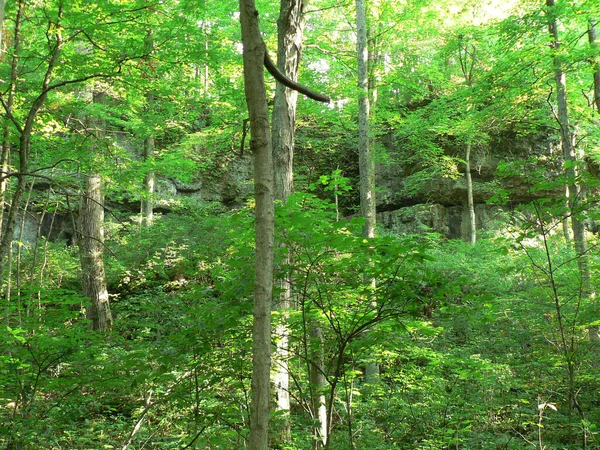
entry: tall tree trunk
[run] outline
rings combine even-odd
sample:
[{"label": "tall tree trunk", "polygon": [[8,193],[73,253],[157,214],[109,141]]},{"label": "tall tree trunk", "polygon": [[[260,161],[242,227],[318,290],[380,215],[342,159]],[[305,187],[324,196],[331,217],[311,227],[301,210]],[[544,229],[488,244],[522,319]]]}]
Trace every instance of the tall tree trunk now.
[{"label": "tall tree trunk", "polygon": [[11,250],[12,244],[15,234],[18,214],[23,202],[23,198],[26,188],[26,176],[24,175],[28,170],[30,140],[21,134],[19,153],[19,174],[17,177],[16,187],[9,206],[0,243],[0,286],[3,285],[6,274],[6,266],[8,257]]},{"label": "tall tree trunk", "polygon": [[[6,261],[9,254],[16,227],[18,212],[21,206],[26,186],[26,175],[29,169],[29,160],[31,145],[31,138],[36,117],[46,100],[50,89],[50,83],[64,43],[60,23],[63,11],[62,3],[59,3],[58,16],[58,23],[49,23],[53,31],[49,36],[53,38],[54,42],[52,47],[44,76],[40,88],[40,92],[31,105],[24,120],[24,124],[17,127],[20,134],[19,143],[19,173],[16,186],[6,220],[4,232],[0,241],[0,287],[3,283]],[[15,37],[19,36],[19,28],[26,5],[25,0],[20,0],[17,7],[17,17],[15,29]],[[17,57],[13,56],[11,71],[16,70]],[[7,116],[11,111],[6,108]]]},{"label": "tall tree trunk", "polygon": [[[275,197],[284,205],[294,189],[293,179],[294,137],[298,93],[278,82],[276,88],[272,119],[272,139],[275,187]],[[289,275],[279,282],[278,289],[280,293],[277,308],[282,311],[282,321],[276,328],[277,344],[274,357],[276,362],[275,385],[278,410],[283,413],[284,418],[279,434],[284,444],[289,442],[291,431],[289,416],[290,409],[289,380],[289,330],[287,324],[288,310],[293,307],[292,290],[292,281]],[[303,35],[305,23],[303,12],[306,4],[305,0],[281,0],[278,24],[277,68],[292,81],[297,81],[303,42]],[[292,261],[292,252],[289,248],[282,265],[290,265]]]},{"label": "tall tree trunk", "polygon": [[87,317],[91,322],[91,329],[96,330],[109,330],[112,325],[112,319],[106,282],[103,257],[104,249],[104,198],[102,190],[102,180],[99,174],[85,175],[85,186],[81,201],[79,242],[82,273],[83,294],[90,298],[91,302],[87,309]]},{"label": "tall tree trunk", "polygon": [[[148,170],[145,175],[144,180],[144,190],[141,201],[141,225],[147,227],[153,224],[153,200],[155,185],[155,174],[153,170]],[[145,56],[143,60],[147,68],[147,77],[151,78],[155,70],[154,62],[152,59],[152,55],[154,48],[154,29],[149,29],[144,40],[144,50]],[[141,157],[144,162],[147,162],[153,158],[155,153],[155,142],[153,130],[150,130],[144,139]],[[148,110],[152,111],[154,107],[154,95],[150,90],[145,94]]]},{"label": "tall tree trunk", "polygon": [[4,215],[6,204],[6,195],[8,187],[9,159],[10,161],[10,125],[7,123],[4,128],[0,153],[0,231],[3,229]]},{"label": "tall tree trunk", "polygon": [[[597,110],[600,114],[600,57],[595,57],[593,64],[594,72],[593,76],[594,80],[594,103]],[[596,26],[598,21],[595,19],[590,19],[588,23],[588,36],[590,45],[594,48],[598,47]]]},{"label": "tall tree trunk", "polygon": [[[360,212],[365,221],[363,228],[363,236],[368,239],[375,238],[376,216],[375,179],[375,170],[374,161],[370,150],[369,129],[369,69],[368,65],[369,57],[367,37],[367,24],[365,0],[356,0],[357,45],[358,73],[358,131],[360,186]],[[366,365],[365,376],[367,383],[377,382],[379,377],[379,368],[377,363],[370,362]],[[375,286],[375,279],[369,280],[374,290]]]},{"label": "tall tree trunk", "polygon": [[571,214],[571,224],[573,232],[573,240],[578,260],[578,264],[584,293],[589,292],[590,280],[589,266],[584,231],[584,226],[579,209],[581,204],[582,191],[577,178],[577,156],[574,145],[573,135],[571,129],[568,108],[566,81],[566,76],[560,54],[560,44],[554,0],[546,0],[549,18],[548,23],[549,31],[551,35],[554,52],[553,62],[558,106],[557,118],[561,135],[561,142],[565,164],[565,174],[568,181],[568,203]]},{"label": "tall tree trunk", "polygon": [[[141,211],[142,221],[141,219],[142,226],[148,227],[153,224],[154,214],[154,204],[153,200],[155,188],[155,172],[151,170],[146,173],[144,180],[144,191],[141,202]],[[154,136],[151,135],[144,139],[142,155],[142,160],[147,161],[154,157],[155,149],[155,145]]]},{"label": "tall tree trunk", "polygon": [[249,450],[268,450],[269,407],[270,399],[271,327],[271,303],[273,282],[274,234],[274,188],[272,151],[268,108],[264,78],[265,47],[258,25],[258,14],[254,0],[240,0],[240,18],[242,31],[245,93],[249,113],[251,130],[251,148],[254,154],[255,212],[256,235],[255,240],[254,316],[253,325],[253,368],[251,390]]},{"label": "tall tree trunk", "polygon": [[[10,156],[10,138],[12,126],[9,118],[12,114],[18,74],[18,59],[20,48],[21,34],[20,30],[25,6],[25,1],[19,1],[16,13],[13,40],[10,81],[8,92],[4,104],[5,113],[0,161],[0,257],[0,293],[4,282],[5,268],[12,243],[16,221],[16,217],[23,193],[25,180],[23,175],[17,176],[17,188],[13,196],[8,212],[8,217],[5,221],[4,213],[6,206],[6,194],[8,186],[8,168]],[[27,171],[28,157],[28,149],[19,150],[20,164],[19,174],[22,174]]]},{"label": "tall tree trunk", "polygon": [[[82,280],[84,295],[90,298],[90,304],[87,309],[87,317],[91,322],[91,329],[96,330],[109,330],[112,326],[112,317],[107,288],[103,257],[104,253],[104,198],[102,177],[99,173],[90,173],[85,176],[85,185],[83,190],[80,208],[79,227],[79,239]],[[97,159],[98,147],[105,134],[106,125],[104,120],[92,119],[90,121],[96,141],[93,145],[92,154],[92,159]],[[105,93],[93,92],[93,99],[94,103],[105,103]],[[98,164],[93,160],[92,166]]]},{"label": "tall tree trunk", "polygon": [[[594,105],[598,113],[600,113],[600,57],[594,57],[593,65],[594,73],[593,72],[594,84]],[[588,21],[588,35],[590,46],[594,49],[598,48],[596,24],[597,26],[597,21],[595,18]],[[600,344],[600,326],[592,326],[588,330],[591,343]],[[598,310],[598,302],[594,297],[594,305],[596,310]]]},{"label": "tall tree trunk", "polygon": [[369,132],[369,115],[368,68],[368,61],[367,26],[365,4],[365,0],[356,0],[357,28],[358,79],[358,101],[359,113],[358,122],[359,142],[360,200],[361,216],[366,220],[363,229],[363,235],[367,238],[373,238],[375,234],[376,217],[375,188],[375,177],[374,162],[370,151]]},{"label": "tall tree trunk", "polygon": [[325,365],[323,347],[323,337],[321,327],[317,324],[310,324],[309,335],[310,341],[309,348],[311,349],[310,354],[310,371],[309,376],[311,400],[311,410],[315,425],[313,431],[313,449],[317,450],[322,448],[328,442],[328,426],[327,409],[325,393],[326,380],[325,377]]},{"label": "tall tree trunk", "polygon": [[3,50],[2,45],[4,41],[3,28],[4,19],[5,15],[6,4],[6,0],[0,0],[0,54]]},{"label": "tall tree trunk", "polygon": [[[473,188],[471,172],[471,154],[472,144],[468,136],[465,158],[465,179],[467,191],[467,210],[469,218],[469,241],[472,245],[476,245],[476,219],[473,196]],[[461,70],[467,87],[471,88],[473,84],[474,67],[476,62],[476,46],[470,45],[468,41],[463,41],[463,35],[459,36],[460,46],[458,50],[458,54]]]},{"label": "tall tree trunk", "polygon": [[[0,232],[2,229],[6,193],[8,185],[8,179],[4,178],[8,173],[8,166],[10,154],[10,143],[9,139],[10,125],[9,118],[4,118],[5,123],[3,130],[2,140],[0,154]],[[15,26],[15,40],[13,58],[11,65],[11,73],[7,103],[6,105],[7,115],[12,114],[12,108],[14,96],[14,89],[16,78],[16,71],[17,65],[15,59],[18,53],[19,39],[20,18],[18,15]],[[3,36],[6,0],[0,0],[0,61],[2,58],[3,49],[2,47],[4,35]]]},{"label": "tall tree trunk", "polygon": [[205,43],[204,44],[204,51],[203,73],[202,77],[203,87],[203,93],[205,98],[208,98],[210,86],[209,77],[209,35],[209,27],[208,22],[204,21],[202,27],[204,34]]},{"label": "tall tree trunk", "polygon": [[467,202],[469,218],[469,240],[472,246],[476,244],[476,219],[473,196],[473,189],[471,173],[470,157],[471,153],[471,143],[467,144],[465,163],[466,163],[465,173],[465,177],[467,189]]},{"label": "tall tree trunk", "polygon": [[[289,195],[293,193],[293,175],[294,137],[298,92],[277,82],[273,109],[272,132],[273,158],[275,179],[276,198],[284,203]],[[280,13],[278,21],[278,40],[277,65],[279,70],[293,81],[297,81],[303,41],[305,21],[303,12],[307,2],[303,0],[280,0]]]}]

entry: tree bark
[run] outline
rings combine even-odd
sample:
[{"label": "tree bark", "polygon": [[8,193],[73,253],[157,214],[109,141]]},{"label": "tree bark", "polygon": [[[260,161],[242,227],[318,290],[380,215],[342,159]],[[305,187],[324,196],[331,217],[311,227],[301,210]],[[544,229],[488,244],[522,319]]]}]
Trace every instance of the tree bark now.
[{"label": "tree bark", "polygon": [[311,407],[313,418],[315,425],[313,431],[313,449],[317,450],[323,448],[328,439],[328,428],[327,409],[325,393],[326,380],[324,371],[325,365],[323,347],[323,337],[321,327],[317,324],[311,324],[309,331],[311,361],[309,377],[311,400]]},{"label": "tree bark", "polygon": [[[10,125],[10,121],[5,118],[5,124],[3,128],[3,135],[0,153],[0,231],[2,230],[3,218],[4,213],[6,192],[8,187],[8,179],[4,178],[8,172],[8,165],[10,154],[10,143],[9,139]],[[8,96],[7,105],[8,113],[11,114],[14,95],[14,87],[16,79],[16,69],[17,65],[15,59],[18,53],[19,39],[20,18],[18,15],[15,25],[15,40],[13,58],[11,65],[11,73]],[[2,45],[4,36],[3,32],[4,28],[4,18],[5,14],[6,0],[0,0],[0,61],[2,57],[3,50]]]},{"label": "tree bark", "polygon": [[0,0],[0,52],[2,52],[2,44],[4,39],[3,30],[3,25],[5,14],[6,4],[6,0]]},{"label": "tree bark", "polygon": [[[154,218],[153,209],[154,204],[153,200],[155,188],[155,172],[151,170],[146,173],[144,180],[144,191],[141,203],[142,226],[147,227],[151,226]],[[144,139],[142,158],[145,162],[154,157],[155,145],[154,136],[151,135]]]},{"label": "tree bark", "polygon": [[467,146],[465,162],[466,164],[465,173],[465,177],[467,189],[467,202],[469,217],[469,241],[472,245],[476,245],[476,219],[473,196],[473,187],[472,182],[470,161],[471,147],[471,143],[468,143]]},{"label": "tree bark", "polygon": [[245,92],[251,127],[251,148],[254,154],[256,248],[254,291],[253,352],[253,368],[251,390],[249,450],[268,450],[268,441],[270,386],[271,303],[273,280],[274,236],[274,188],[272,151],[269,118],[263,67],[266,49],[258,28],[258,14],[254,0],[240,0],[240,17],[242,32]]},{"label": "tree bark", "polygon": [[80,254],[84,295],[90,298],[91,304],[87,309],[87,317],[91,322],[91,329],[96,330],[109,330],[112,325],[112,319],[106,282],[103,257],[104,239],[104,201],[101,177],[98,173],[85,176],[85,186],[82,198],[80,214]]},{"label": "tree bark", "polygon": [[369,116],[368,73],[368,58],[367,31],[365,0],[356,0],[357,18],[357,43],[358,65],[358,96],[359,116],[358,121],[359,143],[360,199],[360,206],[361,216],[366,220],[363,229],[363,235],[367,238],[375,237],[376,214],[375,191],[375,173],[374,164],[370,149],[369,134]]},{"label": "tree bark", "polygon": [[574,144],[573,135],[571,129],[568,107],[566,80],[566,75],[563,69],[563,64],[559,53],[561,44],[559,39],[557,23],[554,8],[555,0],[547,0],[546,4],[548,8],[548,25],[552,40],[553,49],[555,53],[553,59],[555,83],[557,91],[557,101],[558,105],[557,118],[561,135],[561,142],[565,164],[565,172],[568,182],[568,203],[571,214],[571,224],[573,232],[573,239],[576,253],[578,257],[578,264],[584,292],[589,292],[590,276],[584,231],[584,224],[580,216],[580,209],[582,191],[577,178],[578,173],[577,164],[578,160]]},{"label": "tree bark", "polygon": [[[298,92],[278,82],[276,88],[273,110],[272,131],[273,156],[275,179],[276,199],[285,203],[287,197],[293,193],[293,177],[294,133]],[[298,78],[299,64],[302,50],[305,21],[303,13],[306,4],[306,0],[281,0],[278,24],[278,51],[277,66],[278,70],[296,83]]]},{"label": "tree bark", "polygon": [[[148,170],[144,177],[144,190],[141,201],[141,225],[148,228],[153,222],[153,200],[155,185],[155,174],[153,170]],[[154,62],[152,59],[152,55],[154,47],[154,29],[149,29],[144,40],[144,54],[146,55],[143,60],[147,68],[147,77],[151,78],[155,69]],[[154,158],[155,148],[154,130],[150,130],[144,139],[141,157],[145,163]],[[152,111],[154,104],[154,95],[150,90],[145,93],[148,110]]]},{"label": "tree bark", "polygon": [[[90,298],[90,304],[87,309],[87,317],[91,322],[91,329],[96,330],[109,330],[112,326],[112,317],[107,288],[103,257],[104,251],[104,198],[102,176],[98,173],[91,173],[86,175],[84,180],[85,184],[82,194],[79,221],[79,236],[80,258],[82,273],[82,282],[84,295]],[[97,158],[99,142],[104,138],[106,126],[104,120],[90,119],[90,125],[92,126],[96,141],[93,145],[92,152],[92,160]],[[93,92],[93,99],[94,103],[105,103],[105,93]],[[92,166],[96,165],[93,160]]]},{"label": "tree bark", "polygon": [[[278,82],[276,88],[272,119],[272,137],[275,189],[275,197],[284,205],[294,189],[293,180],[294,136],[298,93]],[[278,307],[282,312],[282,321],[276,328],[277,344],[274,356],[276,362],[275,385],[278,410],[285,415],[279,434],[283,443],[288,443],[291,436],[291,427],[289,417],[290,408],[289,381],[289,330],[287,326],[288,310],[293,307],[292,282],[289,275],[279,282],[278,289],[280,293]],[[306,5],[305,0],[281,0],[278,23],[278,38],[277,67],[280,72],[293,81],[297,83],[305,22],[303,11]],[[283,265],[290,265],[292,261],[292,252],[289,248],[282,262]]]},{"label": "tree bark", "polygon": [[[600,112],[600,57],[595,57],[593,64],[594,72],[593,76],[594,80],[594,104],[599,114]],[[598,48],[597,37],[597,33],[596,29],[597,21],[596,19],[590,19],[588,22],[588,36],[590,45],[594,48]]]},{"label": "tree bark", "polygon": [[[12,58],[11,63],[10,82],[9,87],[4,105],[6,116],[4,120],[2,147],[0,158],[0,248],[0,292],[4,283],[5,267],[9,256],[10,248],[14,234],[14,224],[12,228],[5,222],[4,214],[6,206],[6,194],[8,187],[8,168],[11,146],[10,141],[11,129],[12,125],[9,118],[12,114],[17,81],[21,35],[20,31],[25,5],[25,1],[19,1],[17,7],[13,37]],[[8,223],[12,220],[16,220],[16,213],[20,205],[20,199],[13,194],[11,204],[8,215]],[[22,184],[21,191],[21,195],[24,188],[24,180],[19,177],[17,187]],[[21,157],[20,163],[27,165],[28,157],[26,157],[24,162]],[[19,156],[27,156],[20,151]],[[22,169],[18,172],[23,173]],[[1,22],[0,26],[4,26]],[[15,205],[14,210],[12,205]]]},{"label": "tree bark", "polygon": [[[593,61],[593,67],[594,71],[593,75],[594,83],[594,106],[599,114],[600,112],[600,57],[596,56]],[[588,36],[590,45],[594,50],[598,47],[596,26],[598,21],[595,19],[589,19],[588,24]],[[596,345],[600,344],[600,326],[592,326],[588,329],[590,341]],[[597,310],[597,301],[594,295],[594,305]]]},{"label": "tree bark", "polygon": [[[369,113],[370,109],[369,96],[369,70],[368,65],[369,57],[367,35],[367,24],[365,0],[356,0],[357,45],[358,75],[358,129],[360,196],[360,212],[365,221],[363,228],[363,236],[368,239],[375,238],[376,216],[375,179],[375,167],[370,147],[369,130]],[[379,367],[377,363],[370,362],[366,364],[365,377],[367,383],[377,382],[379,377]],[[374,291],[376,279],[369,280]]]}]

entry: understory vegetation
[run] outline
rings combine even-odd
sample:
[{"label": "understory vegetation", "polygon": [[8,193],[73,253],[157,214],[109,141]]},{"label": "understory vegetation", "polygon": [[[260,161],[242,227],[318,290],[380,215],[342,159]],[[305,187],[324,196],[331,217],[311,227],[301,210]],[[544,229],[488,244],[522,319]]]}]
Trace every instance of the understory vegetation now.
[{"label": "understory vegetation", "polygon": [[[311,449],[311,423],[307,372],[314,344],[306,327],[318,324],[322,330],[327,382],[323,393],[332,406],[332,449],[533,448],[594,448],[598,447],[597,345],[587,337],[594,305],[582,297],[576,260],[560,235],[537,233],[535,237],[511,235],[508,229],[482,238],[475,246],[431,234],[403,236],[381,234],[372,242],[359,237],[360,220],[335,220],[335,205],[307,194],[297,194],[277,212],[287,245],[295,250],[292,264],[277,267],[279,274],[291,275],[297,306],[289,316],[290,342],[289,366],[292,380],[292,438],[286,449]],[[127,220],[113,223],[106,269],[116,326],[110,333],[90,334],[84,312],[85,301],[78,293],[77,251],[59,241],[21,249],[20,281],[10,303],[5,305],[0,372],[0,441],[9,446],[17,440],[23,448],[74,449],[128,448],[176,449],[185,448],[243,449],[247,434],[251,364],[252,264],[253,250],[251,209],[243,208],[235,212],[206,214],[199,210],[159,217],[151,228],[140,229]],[[380,362],[380,382],[366,385],[363,370],[371,359]],[[44,258],[45,273],[28,265],[33,257]],[[600,261],[591,252],[590,264],[595,268]],[[371,276],[379,280],[375,288],[368,282]]]}]

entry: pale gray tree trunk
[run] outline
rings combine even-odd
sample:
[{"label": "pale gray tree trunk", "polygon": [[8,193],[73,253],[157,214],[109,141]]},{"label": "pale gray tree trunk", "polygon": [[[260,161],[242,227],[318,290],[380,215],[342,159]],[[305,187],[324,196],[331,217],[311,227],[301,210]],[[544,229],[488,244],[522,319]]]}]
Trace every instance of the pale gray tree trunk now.
[{"label": "pale gray tree trunk", "polygon": [[[571,229],[569,221],[569,216],[566,214],[562,221],[563,235],[565,239],[567,248],[570,250],[571,248],[571,239],[572,241],[571,233]],[[570,196],[569,191],[570,193],[569,185],[565,185],[564,190],[565,196],[563,205],[568,211],[570,203]]]},{"label": "pale gray tree trunk", "polygon": [[[375,179],[375,167],[373,157],[371,153],[369,138],[369,69],[368,65],[369,55],[367,37],[367,21],[365,0],[356,0],[357,45],[358,75],[358,132],[360,187],[360,212],[365,221],[363,228],[363,236],[368,239],[375,238],[376,216]],[[379,367],[377,363],[370,362],[366,365],[365,376],[367,383],[377,382],[379,378]],[[375,286],[375,279],[369,280],[374,290]]]},{"label": "pale gray tree trunk", "polygon": [[553,47],[555,53],[553,59],[555,82],[557,93],[557,118],[561,135],[561,142],[565,164],[565,174],[568,180],[568,205],[571,212],[571,225],[573,232],[573,240],[578,259],[578,264],[584,292],[589,292],[590,276],[584,229],[584,224],[580,216],[580,207],[583,193],[577,179],[577,165],[578,159],[574,144],[574,140],[571,128],[568,108],[566,78],[560,54],[560,42],[554,8],[555,0],[546,0],[549,16],[548,25]]},{"label": "pale gray tree trunk", "polygon": [[311,410],[315,426],[313,432],[313,449],[317,450],[323,448],[328,440],[328,420],[325,390],[326,383],[325,372],[325,364],[324,357],[322,328],[317,324],[311,324],[309,331],[310,342],[309,347],[311,349],[309,377],[311,400]]},{"label": "pale gray tree trunk", "polygon": [[[284,205],[294,189],[293,180],[294,136],[298,93],[278,82],[276,88],[272,119],[272,140],[276,199]],[[275,332],[277,343],[274,356],[276,367],[274,382],[276,391],[277,409],[284,414],[280,434],[281,442],[288,443],[291,436],[291,426],[289,417],[290,403],[289,344],[289,330],[287,324],[288,310],[293,307],[292,290],[292,281],[289,275],[278,283],[280,294],[277,308],[282,311],[282,322],[277,325]],[[278,23],[278,39],[277,66],[281,73],[293,81],[298,79],[299,62],[302,50],[305,21],[304,16],[305,0],[281,0]],[[292,252],[290,248],[281,264],[290,265],[292,261]]]},{"label": "pale gray tree trunk", "polygon": [[[141,214],[142,218],[141,222],[143,227],[148,227],[153,224],[154,216],[154,203],[153,199],[155,190],[155,171],[148,171],[144,178],[144,190],[141,202]],[[145,162],[154,157],[155,149],[155,145],[154,136],[151,135],[144,139],[142,155],[142,158]]]},{"label": "pale gray tree trunk", "polygon": [[466,165],[465,172],[465,176],[467,191],[467,202],[469,218],[469,241],[472,245],[476,245],[476,219],[473,196],[473,187],[471,173],[471,166],[470,161],[472,144],[469,142],[467,146],[465,163]]},{"label": "pale gray tree trunk", "polygon": [[[593,67],[594,71],[593,75],[594,81],[594,105],[599,114],[600,112],[600,57],[597,56],[593,62]],[[596,26],[597,24],[597,19],[590,19],[588,22],[588,35],[590,46],[594,49],[598,49],[597,34]],[[596,326],[589,327],[589,335],[590,341],[596,344],[600,344],[600,327]],[[594,297],[594,305],[597,311],[598,307],[597,305],[598,301]]]},{"label": "pale gray tree trunk", "polygon": [[10,126],[7,124],[4,129],[3,138],[0,153],[0,230],[3,230],[4,216],[4,212],[6,205],[6,193],[7,193],[9,178],[8,180],[9,167],[8,165],[10,157],[10,144],[9,137],[10,131]]},{"label": "pale gray tree trunk", "polygon": [[274,232],[274,188],[272,150],[268,107],[264,79],[265,46],[258,25],[258,14],[254,0],[240,0],[240,19],[242,31],[245,92],[251,127],[251,148],[254,154],[255,212],[255,224],[256,228],[253,331],[252,335],[253,367],[251,391],[249,450],[268,450],[268,440],[270,392],[271,341],[271,304],[273,284]]},{"label": "pale gray tree trunk", "polygon": [[[6,193],[8,186],[8,179],[4,178],[8,172],[8,165],[10,153],[10,143],[9,139],[10,123],[8,119],[4,119],[6,123],[3,128],[3,136],[0,153],[0,231],[2,228]],[[11,76],[6,109],[8,110],[7,115],[11,114],[14,95],[14,86],[16,78],[16,62],[11,65]],[[4,20],[6,0],[0,0],[0,60],[4,58],[3,49],[3,40]],[[15,27],[15,41],[13,58],[16,58],[18,53],[20,18],[17,19]]]},{"label": "pale gray tree trunk", "polygon": [[[594,71],[593,75],[594,81],[594,103],[597,110],[600,114],[600,57],[596,57],[594,60]],[[598,47],[597,36],[597,29],[596,31],[597,19],[590,19],[588,23],[588,36],[590,44],[594,49]]]},{"label": "pale gray tree trunk", "polygon": [[373,238],[375,234],[376,219],[375,184],[375,175],[374,162],[370,151],[369,132],[369,116],[368,69],[368,61],[367,26],[365,4],[365,0],[356,0],[357,20],[357,44],[358,66],[358,101],[359,111],[358,124],[359,142],[360,200],[361,216],[366,220],[363,229],[363,235],[368,238]]},{"label": "pale gray tree trunk", "polygon": [[5,15],[6,4],[6,0],[0,0],[0,52],[3,52],[3,48],[2,45],[4,41],[3,28],[4,19]]},{"label": "pale gray tree trunk", "polygon": [[[144,176],[143,189],[143,193],[141,201],[141,223],[142,227],[148,227],[153,224],[154,214],[154,204],[153,200],[155,187],[155,174],[153,170],[148,170]],[[154,62],[152,58],[152,54],[154,49],[154,33],[153,29],[149,29],[144,40],[144,51],[145,55],[143,60],[147,68],[147,76],[151,78],[154,71]],[[155,141],[153,131],[149,131],[143,142],[141,157],[144,162],[147,162],[153,158],[155,153]],[[151,111],[154,107],[154,94],[149,90],[145,95],[147,104],[147,109]]]},{"label": "pale gray tree trunk", "polygon": [[[273,157],[275,179],[276,199],[285,203],[287,197],[293,193],[293,175],[294,137],[298,92],[277,82],[273,110],[272,133]],[[279,70],[293,81],[297,81],[298,77],[299,63],[302,51],[305,21],[303,13],[306,1],[302,0],[281,0],[278,24],[278,40],[277,65]]]},{"label": "pale gray tree trunk", "polygon": [[[473,196],[473,186],[471,172],[471,156],[472,144],[469,136],[468,138],[465,156],[465,180],[467,191],[467,211],[469,218],[469,242],[475,246],[477,237],[476,223],[476,219]],[[469,88],[473,86],[474,68],[476,61],[476,47],[465,40],[460,35],[459,39],[461,44],[458,51],[460,67],[467,87]]]}]

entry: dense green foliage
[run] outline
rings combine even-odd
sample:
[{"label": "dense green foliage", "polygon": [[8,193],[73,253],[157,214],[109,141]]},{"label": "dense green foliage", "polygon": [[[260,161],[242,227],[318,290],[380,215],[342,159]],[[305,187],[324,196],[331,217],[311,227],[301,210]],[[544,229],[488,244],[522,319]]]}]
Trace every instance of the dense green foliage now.
[{"label": "dense green foliage", "polygon": [[[600,58],[600,47],[587,43],[587,25],[600,17],[598,1],[560,2],[550,13],[542,2],[408,2],[385,0],[369,2],[372,134],[378,167],[400,181],[377,192],[386,209],[429,202],[463,206],[465,147],[473,144],[476,166],[494,169],[493,181],[481,176],[474,186],[478,205],[494,204],[503,213],[473,246],[425,227],[417,234],[397,234],[381,227],[375,240],[362,239],[358,207],[357,96],[352,5],[316,0],[310,4],[300,79],[335,99],[328,107],[299,100],[296,140],[295,194],[276,209],[277,246],[275,278],[292,280],[293,310],[272,312],[274,324],[285,323],[290,330],[291,440],[283,443],[273,432],[272,448],[306,450],[313,448],[311,398],[323,393],[331,419],[331,449],[600,449],[598,382],[598,269],[598,115],[593,106],[593,73]],[[247,445],[250,389],[254,235],[249,155],[236,4],[218,1],[54,0],[7,2],[0,60],[0,97],[3,105],[2,140],[9,149],[5,217],[21,178],[28,179],[0,299],[0,447],[8,449],[242,449]],[[91,332],[86,316],[75,225],[83,174],[98,170],[106,184],[105,265],[114,323],[111,331]],[[555,53],[547,30],[549,13],[559,18],[571,120],[578,152],[576,181],[565,175],[555,114]],[[155,172],[162,188],[152,195],[157,215],[152,226],[140,226],[139,202],[147,197],[142,180]],[[587,254],[581,256],[562,230],[571,216],[586,221]],[[276,48],[276,4],[260,1],[261,24],[268,48]],[[49,95],[33,116],[29,165],[25,174],[18,144],[29,115],[44,92]],[[318,393],[308,380],[318,352],[324,352],[325,389]],[[564,186],[578,182],[587,196],[572,211],[564,201]],[[366,384],[365,367],[377,361],[381,381]],[[14,33],[18,5],[24,6],[20,43]],[[141,146],[152,135],[156,153],[142,159]],[[584,258],[592,276],[588,287],[581,272]],[[273,408],[273,429],[287,418]],[[108,97],[105,103],[92,101],[99,91]],[[102,137],[92,125],[105,123]],[[324,339],[310,338],[316,326]],[[53,54],[59,58],[49,74]]]},{"label": "dense green foliage", "polygon": [[[293,266],[282,268],[295,274],[299,306],[292,318],[294,399],[292,448],[310,448],[306,371],[308,355],[307,321],[318,321],[325,332],[328,392],[335,406],[333,448],[349,448],[350,435],[355,448],[524,448],[541,432],[544,442],[579,448],[584,429],[592,446],[597,420],[595,350],[588,342],[583,309],[577,301],[578,283],[576,265],[557,238],[549,237],[551,263],[560,267],[552,283],[543,272],[546,254],[533,238],[524,251],[512,240],[488,238],[473,246],[432,236],[382,236],[367,244],[360,236],[360,223],[334,221],[334,206],[310,196],[299,195],[278,213],[296,257]],[[149,233],[140,234],[124,227],[118,231],[108,269],[116,321],[112,334],[90,335],[81,316],[81,297],[68,287],[77,284],[74,271],[51,270],[39,287],[34,276],[8,312],[20,321],[17,327],[3,327],[3,355],[0,381],[3,387],[2,434],[5,440],[20,438],[26,448],[108,448],[123,444],[140,418],[145,421],[133,442],[156,448],[182,448],[199,435],[197,448],[242,448],[246,432],[250,361],[252,217],[246,209],[215,217],[190,214],[160,219]],[[564,301],[563,316],[570,345],[567,356],[561,351],[557,313],[550,294],[555,283]],[[376,355],[382,363],[382,384],[368,388],[360,381],[365,362]],[[574,364],[578,402],[586,413],[584,421],[569,406],[567,365]],[[49,268],[70,260],[74,253],[60,244],[50,244],[46,248]],[[371,269],[380,282],[375,293],[362,276],[367,261],[375,261]]]}]

